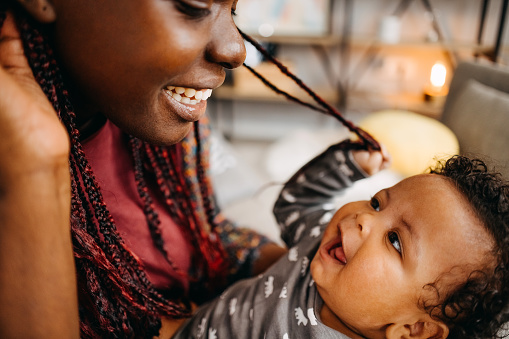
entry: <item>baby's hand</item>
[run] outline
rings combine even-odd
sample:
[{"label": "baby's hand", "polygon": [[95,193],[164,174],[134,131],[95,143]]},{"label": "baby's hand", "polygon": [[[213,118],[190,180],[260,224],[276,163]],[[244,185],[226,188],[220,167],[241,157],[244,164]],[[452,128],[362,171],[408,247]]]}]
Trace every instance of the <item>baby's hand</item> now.
[{"label": "baby's hand", "polygon": [[361,169],[365,171],[369,175],[373,175],[380,171],[389,167],[391,163],[391,157],[384,145],[381,144],[381,151],[367,150],[361,150],[353,151],[353,157]]}]

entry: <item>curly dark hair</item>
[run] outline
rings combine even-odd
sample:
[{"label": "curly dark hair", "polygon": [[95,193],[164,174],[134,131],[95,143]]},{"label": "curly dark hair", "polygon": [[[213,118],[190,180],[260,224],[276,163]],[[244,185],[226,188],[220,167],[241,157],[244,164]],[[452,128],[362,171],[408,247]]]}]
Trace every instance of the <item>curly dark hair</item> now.
[{"label": "curly dark hair", "polygon": [[[432,317],[441,321],[449,327],[450,331],[449,338],[503,338],[500,330],[509,320],[508,304],[509,296],[509,184],[499,173],[491,172],[483,161],[462,156],[455,156],[440,164],[429,172],[443,176],[451,180],[462,194],[467,198],[478,217],[494,240],[495,246],[492,252],[494,266],[472,272],[466,281],[451,291],[441,300],[439,305],[428,305],[424,306],[426,310]],[[436,288],[435,284],[430,284],[431,287]]]}]

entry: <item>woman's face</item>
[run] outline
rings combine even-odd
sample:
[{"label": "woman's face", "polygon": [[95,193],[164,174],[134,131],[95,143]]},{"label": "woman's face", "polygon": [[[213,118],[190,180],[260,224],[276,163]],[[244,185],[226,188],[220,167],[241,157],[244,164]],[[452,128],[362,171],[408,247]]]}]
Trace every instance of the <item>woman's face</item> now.
[{"label": "woman's face", "polygon": [[[55,49],[68,81],[73,101],[80,123],[84,123],[99,111],[125,131],[147,141],[159,144],[172,144],[181,140],[189,131],[193,122],[203,116],[206,106],[206,95],[223,83],[225,76],[224,68],[234,68],[241,65],[245,57],[245,47],[233,21],[232,14],[237,2],[233,0],[53,0],[53,4],[56,15],[54,26]],[[180,87],[186,91],[178,95],[174,93],[183,91]]]}]

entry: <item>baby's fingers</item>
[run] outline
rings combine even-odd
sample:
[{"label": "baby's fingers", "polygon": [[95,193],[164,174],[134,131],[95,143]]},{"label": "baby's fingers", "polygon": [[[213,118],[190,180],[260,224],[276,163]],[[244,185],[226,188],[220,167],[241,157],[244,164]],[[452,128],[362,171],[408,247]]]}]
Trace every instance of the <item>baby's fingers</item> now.
[{"label": "baby's fingers", "polygon": [[371,150],[367,151],[357,151],[353,153],[353,156],[358,165],[369,175],[372,175],[384,169],[389,167],[391,162],[391,157],[384,145],[381,144],[381,151],[375,151]]},{"label": "baby's fingers", "polygon": [[392,162],[392,158],[390,154],[384,144],[380,144],[381,148],[380,152],[379,152],[382,158],[382,162],[380,167],[380,171],[381,170],[391,167],[390,166]]}]

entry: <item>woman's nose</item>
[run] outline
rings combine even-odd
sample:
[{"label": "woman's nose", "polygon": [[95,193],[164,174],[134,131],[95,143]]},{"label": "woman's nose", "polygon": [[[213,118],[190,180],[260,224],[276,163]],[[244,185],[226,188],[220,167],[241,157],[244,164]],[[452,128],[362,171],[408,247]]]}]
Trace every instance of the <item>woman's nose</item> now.
[{"label": "woman's nose", "polygon": [[242,65],[246,57],[246,51],[243,38],[239,33],[230,15],[227,18],[219,19],[217,23],[213,28],[211,33],[212,37],[207,50],[207,54],[209,61],[219,64],[228,69],[233,69]]}]

